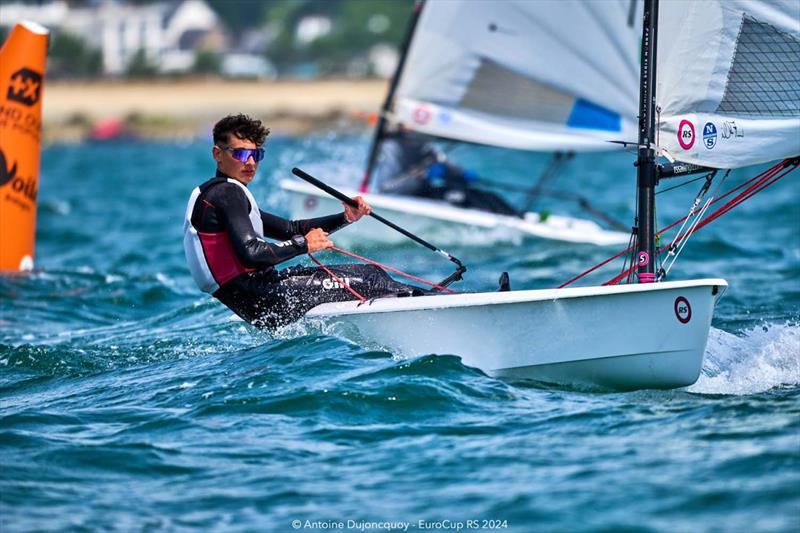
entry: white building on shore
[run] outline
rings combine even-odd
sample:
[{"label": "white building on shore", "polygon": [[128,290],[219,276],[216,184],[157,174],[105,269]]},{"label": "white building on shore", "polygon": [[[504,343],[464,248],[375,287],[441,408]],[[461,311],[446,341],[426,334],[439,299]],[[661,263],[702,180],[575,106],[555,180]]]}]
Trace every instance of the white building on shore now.
[{"label": "white building on shore", "polygon": [[112,76],[121,75],[126,71],[134,57],[141,51],[149,63],[162,72],[185,72],[192,68],[198,50],[206,49],[222,52],[226,50],[227,40],[218,17],[204,0],[183,0],[143,5],[132,5],[112,0],[102,0],[93,7],[70,7],[65,0],[54,0],[43,4],[4,3],[0,8],[0,27],[10,28],[19,20],[31,20],[51,29],[65,31],[82,38],[90,47],[101,50],[104,73]]}]

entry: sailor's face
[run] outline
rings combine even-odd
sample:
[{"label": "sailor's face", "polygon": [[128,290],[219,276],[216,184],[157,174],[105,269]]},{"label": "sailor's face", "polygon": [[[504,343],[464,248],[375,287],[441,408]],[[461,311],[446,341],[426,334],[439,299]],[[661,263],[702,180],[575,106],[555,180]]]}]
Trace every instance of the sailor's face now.
[{"label": "sailor's face", "polygon": [[254,178],[259,162],[255,160],[253,156],[249,156],[244,163],[234,157],[233,151],[240,149],[249,149],[253,150],[259,148],[256,144],[248,140],[241,139],[232,134],[228,136],[228,143],[223,145],[215,145],[212,151],[213,156],[216,161],[219,170],[228,176],[239,181],[245,185],[249,184]]}]

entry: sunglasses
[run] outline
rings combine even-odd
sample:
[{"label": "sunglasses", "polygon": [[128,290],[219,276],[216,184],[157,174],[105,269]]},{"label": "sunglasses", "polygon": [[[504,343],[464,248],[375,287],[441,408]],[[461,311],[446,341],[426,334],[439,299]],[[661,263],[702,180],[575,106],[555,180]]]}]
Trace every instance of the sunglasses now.
[{"label": "sunglasses", "polygon": [[217,145],[220,149],[231,153],[233,158],[242,163],[246,163],[251,156],[256,163],[263,160],[265,156],[265,152],[263,148],[250,149],[225,147]]}]

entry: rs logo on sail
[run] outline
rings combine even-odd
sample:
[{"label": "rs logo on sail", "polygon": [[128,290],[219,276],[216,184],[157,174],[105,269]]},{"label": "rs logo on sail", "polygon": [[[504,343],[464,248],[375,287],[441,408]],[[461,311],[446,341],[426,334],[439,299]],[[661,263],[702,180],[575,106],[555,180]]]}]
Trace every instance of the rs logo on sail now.
[{"label": "rs logo on sail", "polygon": [[677,135],[679,144],[684,150],[689,150],[693,146],[695,138],[695,132],[694,125],[688,120],[685,119],[680,122]]}]

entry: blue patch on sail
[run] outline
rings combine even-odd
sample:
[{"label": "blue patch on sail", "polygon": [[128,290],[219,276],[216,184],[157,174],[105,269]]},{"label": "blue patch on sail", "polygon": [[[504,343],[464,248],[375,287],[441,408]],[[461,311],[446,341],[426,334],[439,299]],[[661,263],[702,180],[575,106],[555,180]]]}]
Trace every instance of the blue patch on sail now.
[{"label": "blue patch on sail", "polygon": [[610,131],[621,131],[621,119],[620,115],[600,106],[584,100],[578,99],[574,105],[567,122],[567,126],[573,128],[592,129]]}]

